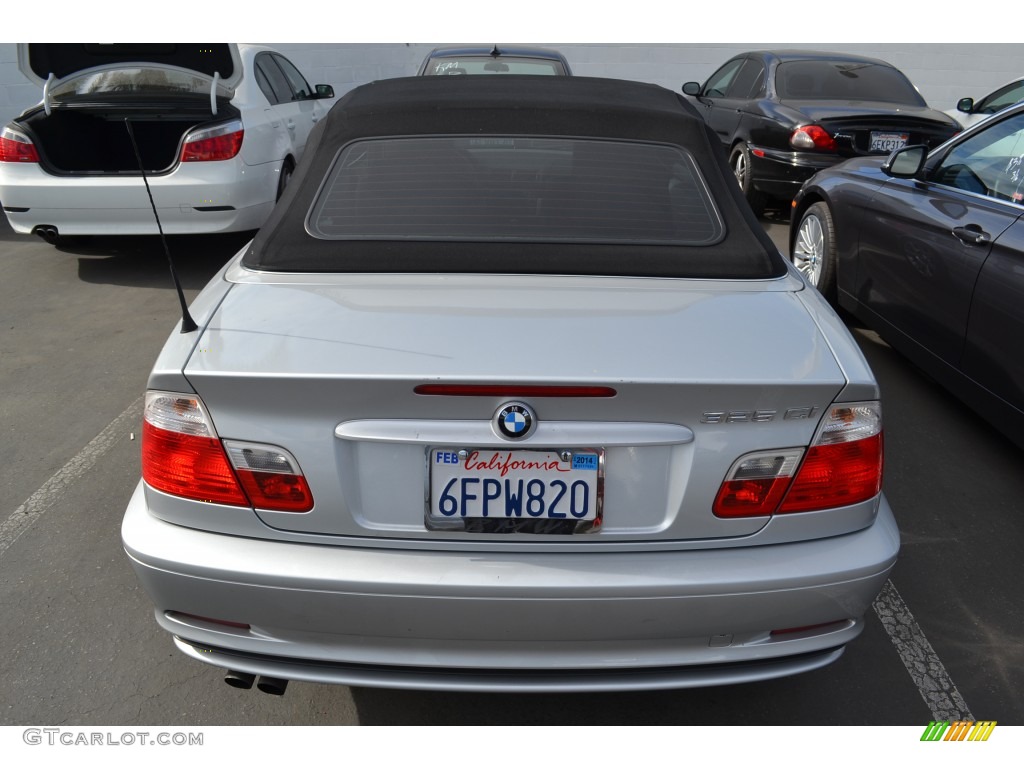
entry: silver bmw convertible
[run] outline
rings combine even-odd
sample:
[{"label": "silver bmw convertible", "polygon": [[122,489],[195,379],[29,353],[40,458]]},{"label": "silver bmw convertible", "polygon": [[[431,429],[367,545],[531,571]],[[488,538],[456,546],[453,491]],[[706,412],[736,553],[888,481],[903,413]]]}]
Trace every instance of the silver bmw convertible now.
[{"label": "silver bmw convertible", "polygon": [[281,694],[289,680],[401,688],[524,692],[683,688],[769,679],[819,668],[840,658],[896,561],[900,537],[882,488],[883,426],[878,384],[844,324],[768,239],[744,201],[715,138],[682,96],[656,86],[611,79],[506,77],[494,78],[405,78],[369,83],[341,99],[313,133],[303,162],[267,224],[191,304],[197,330],[174,329],[149,378],[142,435],[142,479],[123,518],[123,545],[162,625],[186,655],[224,669],[230,685]]}]

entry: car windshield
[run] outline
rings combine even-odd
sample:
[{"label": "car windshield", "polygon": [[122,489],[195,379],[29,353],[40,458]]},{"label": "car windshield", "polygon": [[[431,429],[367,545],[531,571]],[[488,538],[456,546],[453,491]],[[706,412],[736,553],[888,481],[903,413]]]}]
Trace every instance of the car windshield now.
[{"label": "car windshield", "polygon": [[775,78],[775,87],[780,99],[788,100],[874,101],[926,106],[925,101],[906,77],[893,67],[870,62],[815,60],[799,60],[782,63],[777,67]]},{"label": "car windshield", "polygon": [[977,113],[988,114],[993,114],[1008,106],[1012,105],[1020,101],[1024,100],[1024,81],[1018,81],[991,94],[978,105],[975,110]]},{"label": "car windshield", "polygon": [[424,74],[428,75],[498,74],[539,75],[566,75],[565,69],[560,61],[527,57],[455,56],[431,59]]},{"label": "car windshield", "polygon": [[349,144],[338,154],[308,217],[307,230],[317,238],[336,240],[393,240],[510,241],[703,245],[719,241],[724,236],[724,226],[691,155],[679,146],[633,142],[511,136],[453,136],[360,140]]},{"label": "car windshield", "polygon": [[195,72],[162,68],[135,67],[86,72],[71,78],[54,88],[50,96],[55,99],[80,96],[123,93],[130,94],[148,93],[153,94],[172,94],[209,93],[211,80]]},{"label": "car windshield", "polygon": [[938,183],[1024,205],[1024,114],[1018,113],[974,134],[954,147],[941,161],[940,165],[932,175],[932,179]]}]

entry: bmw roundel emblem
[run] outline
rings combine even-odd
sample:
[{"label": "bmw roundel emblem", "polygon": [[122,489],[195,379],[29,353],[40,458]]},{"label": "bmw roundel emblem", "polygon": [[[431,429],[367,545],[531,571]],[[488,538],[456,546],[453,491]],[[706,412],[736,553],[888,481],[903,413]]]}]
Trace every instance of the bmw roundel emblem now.
[{"label": "bmw roundel emblem", "polygon": [[532,432],[536,422],[535,416],[529,407],[521,403],[508,403],[500,408],[494,416],[494,425],[499,435],[509,439],[522,439]]}]

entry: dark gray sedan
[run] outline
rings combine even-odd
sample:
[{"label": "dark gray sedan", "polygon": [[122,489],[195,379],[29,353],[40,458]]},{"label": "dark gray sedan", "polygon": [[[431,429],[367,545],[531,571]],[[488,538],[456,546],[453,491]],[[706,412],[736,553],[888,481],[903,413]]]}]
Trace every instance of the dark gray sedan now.
[{"label": "dark gray sedan", "polygon": [[819,173],[805,184],[792,206],[791,258],[799,270],[838,306],[854,314],[1020,445],[1024,445],[1024,362],[1021,353],[1024,321],[1024,104],[980,124],[930,153],[923,146],[907,147],[886,158],[859,158]]}]

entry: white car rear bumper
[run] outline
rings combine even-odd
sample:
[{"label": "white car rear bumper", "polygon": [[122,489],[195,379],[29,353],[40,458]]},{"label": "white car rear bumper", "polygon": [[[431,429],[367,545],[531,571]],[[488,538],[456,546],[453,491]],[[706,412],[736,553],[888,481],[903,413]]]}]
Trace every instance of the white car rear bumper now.
[{"label": "white car rear bumper", "polygon": [[[138,175],[53,176],[36,164],[3,162],[0,166],[0,201],[13,230],[28,235],[38,227],[56,227],[60,235],[144,235],[159,234],[143,178]],[[237,158],[229,161],[180,164],[172,173],[147,177],[165,234],[188,234],[245,231],[259,228],[275,205],[278,171],[275,163],[249,166]]]}]

